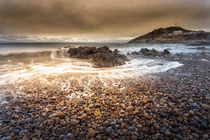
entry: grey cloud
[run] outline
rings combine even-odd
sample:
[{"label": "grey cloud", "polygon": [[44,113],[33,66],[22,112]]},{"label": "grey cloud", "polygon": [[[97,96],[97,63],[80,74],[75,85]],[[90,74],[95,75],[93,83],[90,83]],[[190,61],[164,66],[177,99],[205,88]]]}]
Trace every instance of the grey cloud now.
[{"label": "grey cloud", "polygon": [[66,35],[70,36],[91,35],[120,36],[141,33],[151,30],[157,26],[168,26],[176,22],[188,28],[202,28],[201,23],[205,29],[210,29],[209,19],[210,17],[210,4],[209,0],[202,0],[202,2],[198,0],[146,0],[94,0],[35,0],[0,0],[0,30],[5,34],[20,34],[31,35],[36,34],[49,35]]}]

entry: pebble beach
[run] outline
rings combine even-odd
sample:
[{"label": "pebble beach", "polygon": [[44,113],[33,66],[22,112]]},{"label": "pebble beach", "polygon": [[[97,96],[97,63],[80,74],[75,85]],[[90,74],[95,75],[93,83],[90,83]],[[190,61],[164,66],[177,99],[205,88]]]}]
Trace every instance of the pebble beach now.
[{"label": "pebble beach", "polygon": [[[24,93],[16,97],[9,94],[5,96],[6,103],[0,105],[0,140],[21,139],[25,140],[52,139],[66,140],[83,139],[130,139],[134,140],[141,139],[201,139],[205,140],[210,138],[210,89],[209,85],[210,77],[210,58],[208,53],[199,53],[195,54],[177,54],[167,58],[168,61],[177,61],[185,65],[160,73],[150,74],[133,78],[121,79],[114,79],[111,81],[107,81],[105,86],[102,82],[96,80],[87,87],[81,86],[76,80],[80,75],[76,74],[72,75],[60,75],[59,78],[74,77],[75,81],[67,90],[60,90],[61,85],[56,85],[50,87],[35,79],[24,81],[24,83],[31,86],[24,89]],[[82,79],[83,82],[88,82],[88,79]],[[59,77],[51,77],[52,79]]]}]

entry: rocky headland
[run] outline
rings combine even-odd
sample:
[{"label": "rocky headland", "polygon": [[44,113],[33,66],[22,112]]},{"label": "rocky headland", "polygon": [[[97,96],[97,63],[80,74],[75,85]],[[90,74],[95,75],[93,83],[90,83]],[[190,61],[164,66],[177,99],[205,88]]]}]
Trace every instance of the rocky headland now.
[{"label": "rocky headland", "polygon": [[151,32],[148,33],[139,37],[133,39],[128,42],[129,43],[176,43],[195,44],[199,45],[198,44],[204,45],[202,44],[210,44],[210,34],[209,32],[201,31],[188,30],[180,27],[172,26],[173,27],[162,28],[156,29]]}]

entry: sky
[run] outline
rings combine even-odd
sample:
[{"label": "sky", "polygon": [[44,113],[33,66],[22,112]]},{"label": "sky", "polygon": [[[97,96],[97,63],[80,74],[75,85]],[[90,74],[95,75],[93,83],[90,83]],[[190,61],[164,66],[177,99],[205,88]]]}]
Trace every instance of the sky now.
[{"label": "sky", "polygon": [[52,42],[59,42],[66,41],[64,42],[109,41],[124,41],[141,35],[160,27],[165,27],[177,25],[189,29],[210,31],[210,0],[0,0],[0,42],[19,42],[23,41]]}]

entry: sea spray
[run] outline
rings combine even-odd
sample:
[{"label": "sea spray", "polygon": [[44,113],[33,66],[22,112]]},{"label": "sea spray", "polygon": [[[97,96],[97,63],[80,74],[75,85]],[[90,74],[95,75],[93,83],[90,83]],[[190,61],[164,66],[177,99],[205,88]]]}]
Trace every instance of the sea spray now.
[{"label": "sea spray", "polygon": [[[107,68],[96,68],[94,64],[87,60],[76,59],[74,58],[69,58],[67,53],[67,49],[59,49],[46,52],[33,52],[31,57],[28,53],[24,59],[15,60],[15,59],[0,66],[0,87],[2,90],[9,91],[12,95],[17,96],[23,96],[29,92],[65,92],[69,93],[74,88],[80,88],[85,91],[75,93],[75,96],[81,93],[92,94],[92,90],[96,84],[103,89],[110,87],[118,87],[120,84],[120,80],[129,78],[130,79],[134,78],[134,79],[147,74],[154,73],[163,72],[168,70],[172,68],[176,68],[181,66],[182,64],[175,62],[170,62],[162,60],[137,58],[133,59],[125,63],[125,65]],[[17,53],[15,56],[19,56]]]}]

